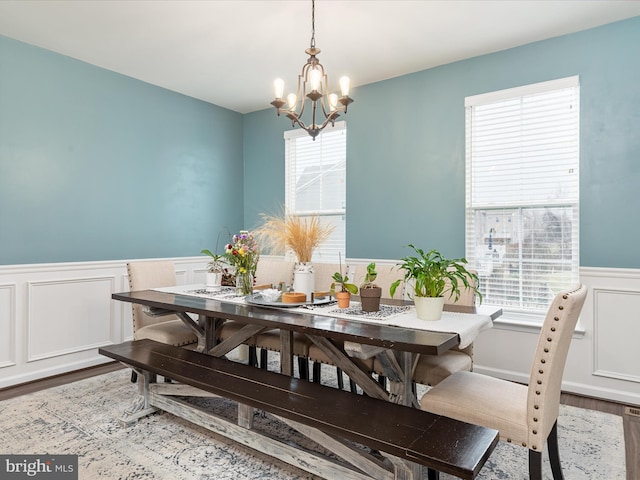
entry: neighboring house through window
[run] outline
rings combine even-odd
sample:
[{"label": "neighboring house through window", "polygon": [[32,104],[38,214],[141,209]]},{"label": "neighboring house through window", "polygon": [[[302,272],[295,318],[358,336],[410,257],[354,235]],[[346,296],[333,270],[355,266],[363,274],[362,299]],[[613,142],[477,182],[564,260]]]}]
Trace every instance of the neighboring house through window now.
[{"label": "neighboring house through window", "polygon": [[579,88],[578,76],[469,97],[465,100],[466,114],[466,256],[472,266],[478,270],[485,304],[502,306],[508,316],[515,319],[540,321],[558,290],[575,286],[579,281]]},{"label": "neighboring house through window", "polygon": [[313,262],[337,263],[339,253],[345,257],[346,218],[346,122],[336,122],[334,127],[327,126],[314,140],[307,132],[301,129],[286,131],[284,135],[285,141],[285,205],[287,214],[303,217],[317,216],[323,224],[332,224],[335,228],[330,238],[314,252]]}]

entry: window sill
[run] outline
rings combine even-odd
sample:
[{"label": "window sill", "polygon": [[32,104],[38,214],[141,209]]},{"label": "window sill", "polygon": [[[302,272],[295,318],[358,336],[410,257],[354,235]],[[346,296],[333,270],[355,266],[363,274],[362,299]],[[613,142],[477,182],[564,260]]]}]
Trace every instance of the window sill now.
[{"label": "window sill", "polygon": [[[493,322],[494,328],[503,330],[507,330],[528,333],[539,335],[544,317],[536,315],[525,315],[509,312],[507,312]],[[574,331],[573,338],[583,338],[586,331],[579,322]]]}]

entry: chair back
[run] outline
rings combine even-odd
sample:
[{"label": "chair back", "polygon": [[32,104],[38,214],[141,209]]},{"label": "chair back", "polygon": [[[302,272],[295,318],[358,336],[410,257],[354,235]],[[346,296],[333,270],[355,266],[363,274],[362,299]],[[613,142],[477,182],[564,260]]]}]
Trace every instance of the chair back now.
[{"label": "chair back", "polygon": [[[467,288],[459,282],[458,283],[460,294],[457,300],[450,290],[450,281],[446,279],[445,296],[445,303],[472,307],[476,305],[476,293],[473,289],[478,285],[474,277],[468,277],[469,284],[474,288]],[[478,273],[474,270],[469,270],[469,273],[476,274]],[[446,292],[450,293],[448,297],[446,297]]]},{"label": "chair back", "polygon": [[540,450],[558,417],[562,378],[567,356],[574,330],[576,325],[587,294],[587,286],[581,285],[575,289],[560,293],[555,297],[549,308],[541,330],[531,370],[527,401],[528,445],[533,449],[536,445]]},{"label": "chair back", "polygon": [[[374,283],[381,287],[381,298],[391,299],[390,291],[390,287],[392,283],[399,279],[402,279],[404,272],[401,270],[394,264],[382,264],[376,263],[376,268],[377,276]],[[359,288],[363,282],[367,271],[365,263],[362,265],[358,265],[356,269],[355,281],[354,282]],[[401,282],[400,286],[396,289],[395,299],[402,299],[404,294],[404,282]]]},{"label": "chair back", "polygon": [[272,285],[277,288],[282,281],[287,285],[291,286],[293,283],[293,272],[295,263],[280,257],[269,257],[261,256],[258,262],[255,274],[255,282],[256,286]]},{"label": "chair back", "polygon": [[[175,268],[173,262],[169,261],[139,261],[127,263],[127,267],[130,291],[147,290],[153,288],[176,286],[176,281]],[[178,319],[175,315],[171,315],[159,317],[152,317],[144,313],[143,306],[138,304],[132,304],[133,328],[134,340],[136,337],[136,330],[145,326]]]},{"label": "chair back", "polygon": [[[463,284],[460,288],[460,294],[456,302],[455,295],[450,295],[449,297],[445,297],[445,303],[451,305],[458,305],[472,307],[476,306],[476,292],[471,288],[465,288]],[[456,346],[451,349],[455,351],[460,351],[467,354],[473,361],[474,346],[472,343],[462,349]],[[472,287],[476,287],[477,285],[475,278],[471,277],[468,279],[469,283]],[[446,281],[447,285],[445,292],[450,291],[450,282]],[[476,270],[469,270],[470,273],[477,274]]]},{"label": "chair back", "polygon": [[[329,291],[330,287],[333,282],[332,278],[333,274],[340,271],[340,264],[336,263],[319,263],[313,262],[314,274],[315,291]],[[347,265],[343,263],[342,266],[342,273],[343,275],[347,273]],[[351,277],[348,283],[355,283]]]}]

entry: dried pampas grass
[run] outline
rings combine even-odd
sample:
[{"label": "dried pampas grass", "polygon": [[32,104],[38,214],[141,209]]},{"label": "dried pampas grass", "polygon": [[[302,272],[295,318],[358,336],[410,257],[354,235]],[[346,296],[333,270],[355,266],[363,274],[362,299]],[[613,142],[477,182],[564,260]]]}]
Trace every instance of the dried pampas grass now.
[{"label": "dried pampas grass", "polygon": [[303,217],[282,213],[278,215],[261,214],[264,221],[262,226],[251,232],[260,239],[260,243],[273,253],[284,254],[288,250],[292,250],[296,255],[299,262],[310,262],[314,251],[321,243],[328,239],[335,227],[331,225],[322,225],[317,216]]}]

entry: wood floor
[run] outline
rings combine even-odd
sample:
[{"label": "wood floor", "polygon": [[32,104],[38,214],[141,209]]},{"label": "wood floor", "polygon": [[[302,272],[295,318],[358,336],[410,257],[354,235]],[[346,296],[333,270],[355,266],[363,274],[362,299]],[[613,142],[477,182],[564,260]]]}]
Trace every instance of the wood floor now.
[{"label": "wood floor", "polygon": [[[581,408],[594,410],[621,416],[623,420],[627,476],[627,480],[640,480],[640,407],[623,405],[618,403],[570,394],[564,392],[561,396],[561,403]],[[45,389],[73,382],[94,376],[112,372],[125,367],[115,361],[101,365],[14,386],[0,389],[0,401]]]}]

